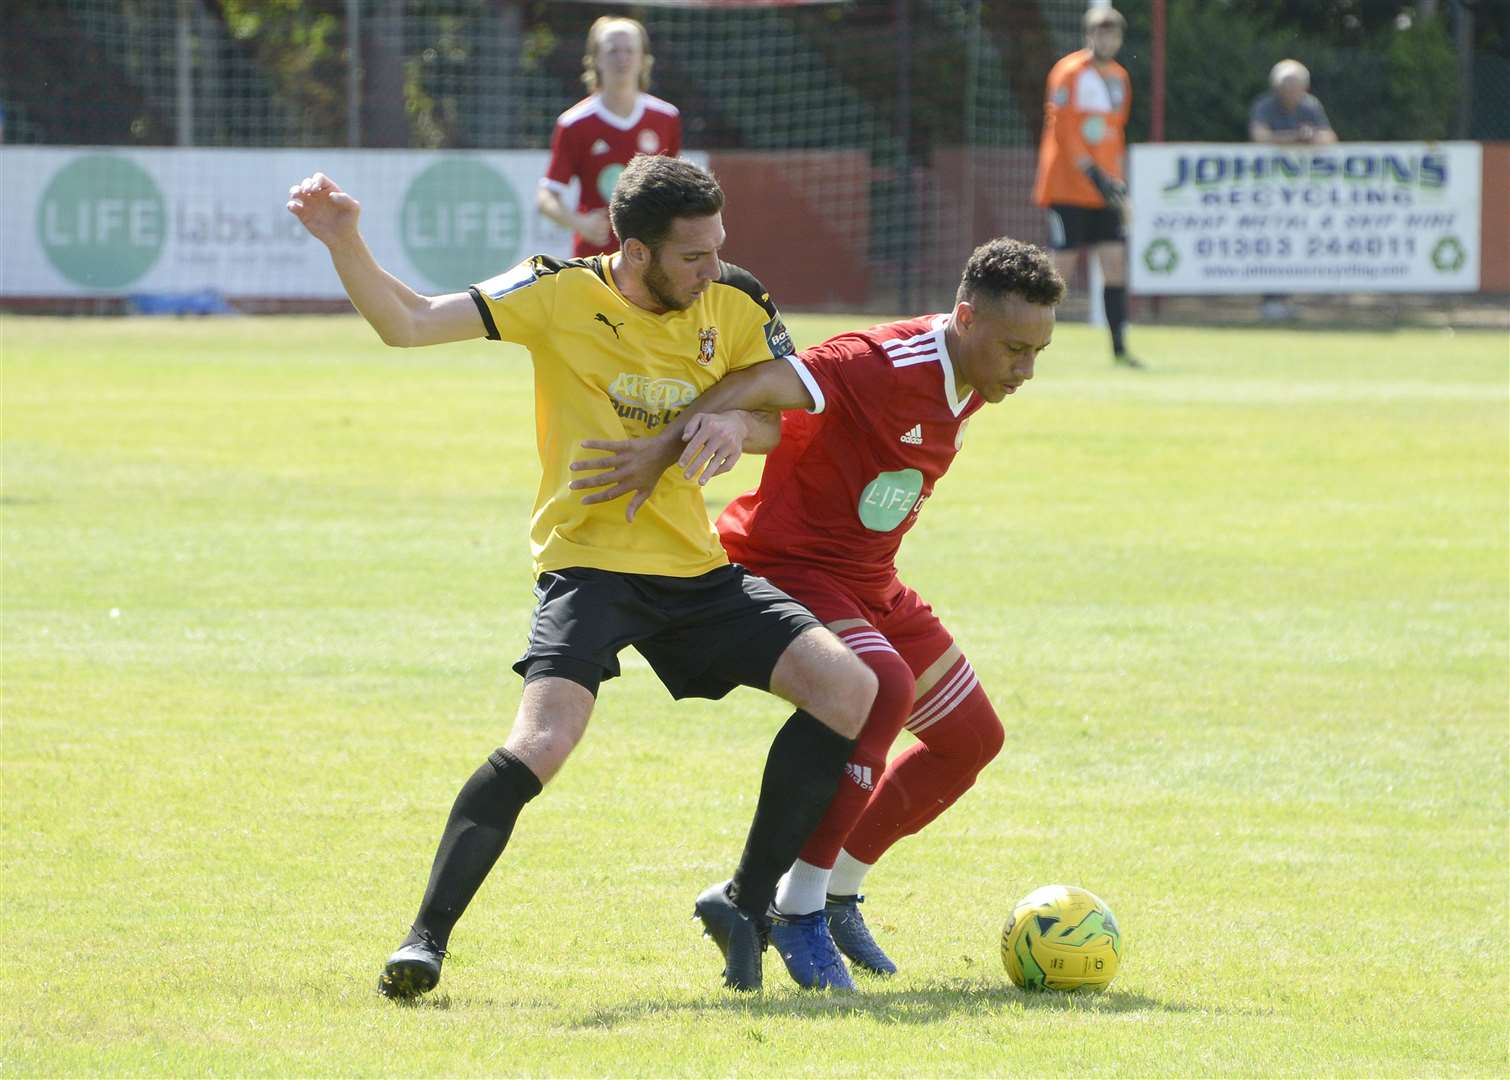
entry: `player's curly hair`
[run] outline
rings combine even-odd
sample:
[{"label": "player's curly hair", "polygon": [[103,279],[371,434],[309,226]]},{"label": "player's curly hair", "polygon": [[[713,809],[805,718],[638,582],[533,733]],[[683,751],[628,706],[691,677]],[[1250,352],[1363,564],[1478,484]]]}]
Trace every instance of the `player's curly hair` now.
[{"label": "player's curly hair", "polygon": [[655,251],[669,234],[676,218],[706,217],[721,211],[725,202],[723,192],[711,173],[687,160],[668,156],[639,154],[632,158],[617,180],[610,204],[610,216],[614,231],[623,242],[636,238]]},{"label": "player's curly hair", "polygon": [[967,262],[955,300],[977,302],[981,299],[1001,299],[1015,294],[1032,305],[1055,306],[1065,298],[1066,286],[1047,252],[1031,244],[1001,236],[976,248]]},{"label": "player's curly hair", "polygon": [[605,15],[594,21],[587,35],[581,79],[589,94],[597,92],[601,87],[601,76],[597,69],[597,52],[603,36],[607,31],[625,26],[637,32],[642,47],[643,63],[639,77],[639,88],[643,91],[649,90],[654,59],[651,53],[648,32],[643,24],[635,19],[623,16]]}]

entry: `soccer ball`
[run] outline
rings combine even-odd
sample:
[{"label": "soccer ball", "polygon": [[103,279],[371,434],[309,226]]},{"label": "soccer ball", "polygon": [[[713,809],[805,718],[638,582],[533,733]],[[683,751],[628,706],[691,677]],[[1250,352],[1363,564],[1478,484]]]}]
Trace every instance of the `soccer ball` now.
[{"label": "soccer ball", "polygon": [[1018,902],[1004,927],[1001,942],[1002,959],[1012,983],[1027,990],[1052,989],[1056,990],[1103,989],[1118,973],[1122,942],[1120,931],[1111,910],[1090,891],[1071,886],[1049,885],[1035,890]]}]

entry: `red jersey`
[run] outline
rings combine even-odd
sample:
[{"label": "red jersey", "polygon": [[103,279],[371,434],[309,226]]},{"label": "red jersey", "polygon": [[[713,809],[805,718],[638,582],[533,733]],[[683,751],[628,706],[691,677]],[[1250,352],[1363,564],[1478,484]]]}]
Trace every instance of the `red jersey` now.
[{"label": "red jersey", "polygon": [[[640,153],[678,156],[681,148],[681,129],[678,108],[650,94],[640,93],[629,116],[623,118],[606,109],[596,93],[561,114],[553,131],[550,158],[542,184],[564,193],[574,177],[580,184],[577,208],[582,213],[607,207],[619,175],[634,155]],[[575,234],[573,252],[574,258],[619,250],[618,239],[611,234],[607,245],[595,245]]]},{"label": "red jersey", "polygon": [[939,478],[947,471],[961,445],[966,422],[984,403],[972,390],[960,396],[945,343],[946,315],[933,315],[844,334],[784,359],[795,367],[817,404],[811,412],[790,411],[783,414],[781,443],[767,458],[759,487],[734,499],[716,523],[728,556],[758,571],[763,563],[800,563],[820,570],[850,587],[860,599],[879,598],[895,579],[895,554]]}]

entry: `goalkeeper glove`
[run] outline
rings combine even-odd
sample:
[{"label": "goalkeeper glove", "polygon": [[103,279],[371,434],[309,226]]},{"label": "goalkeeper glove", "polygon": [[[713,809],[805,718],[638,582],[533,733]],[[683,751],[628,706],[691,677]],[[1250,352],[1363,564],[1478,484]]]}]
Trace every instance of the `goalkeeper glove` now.
[{"label": "goalkeeper glove", "polygon": [[1120,208],[1127,202],[1127,187],[1124,182],[1111,176],[1095,164],[1091,163],[1085,167],[1085,172],[1109,207]]}]

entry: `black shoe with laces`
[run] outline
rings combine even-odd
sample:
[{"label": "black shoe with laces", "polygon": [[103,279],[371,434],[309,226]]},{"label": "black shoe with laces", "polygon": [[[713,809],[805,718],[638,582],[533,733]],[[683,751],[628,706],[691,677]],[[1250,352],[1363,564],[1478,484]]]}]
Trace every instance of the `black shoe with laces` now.
[{"label": "black shoe with laces", "polygon": [[763,976],[762,959],[768,942],[769,924],[764,920],[757,920],[737,907],[728,895],[729,882],[712,885],[700,895],[695,903],[694,916],[702,922],[705,936],[711,937],[723,953],[726,965],[723,974],[725,986],[736,990],[757,991],[761,989]]},{"label": "black shoe with laces", "polygon": [[449,953],[438,945],[433,937],[425,931],[413,929],[413,933],[419,940],[405,943],[390,956],[378,981],[377,991],[385,997],[403,1000],[411,1000],[433,989],[439,981],[442,963]]}]

